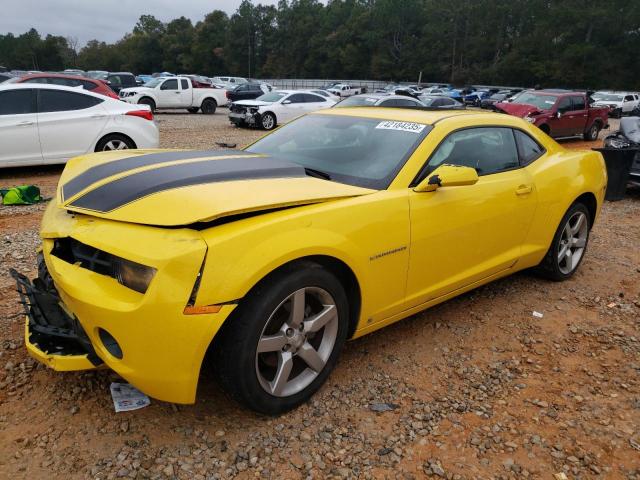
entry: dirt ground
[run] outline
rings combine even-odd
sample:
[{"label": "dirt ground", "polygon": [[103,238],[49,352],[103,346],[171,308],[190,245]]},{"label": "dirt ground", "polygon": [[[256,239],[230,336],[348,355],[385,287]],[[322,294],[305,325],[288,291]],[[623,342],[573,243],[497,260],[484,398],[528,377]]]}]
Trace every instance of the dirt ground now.
[{"label": "dirt ground", "polygon": [[[314,399],[291,413],[275,418],[256,415],[229,401],[205,372],[195,406],[178,406],[153,400],[150,407],[133,412],[115,414],[108,386],[119,377],[106,369],[87,373],[55,373],[29,359],[22,344],[23,318],[7,271],[10,266],[34,276],[38,227],[43,207],[0,207],[0,478],[22,479],[137,478],[179,479],[260,478],[287,479],[309,478],[588,479],[640,479],[640,189],[631,189],[626,200],[606,204],[592,232],[587,255],[578,273],[566,283],[551,283],[524,272],[491,284],[347,345],[335,372]],[[263,132],[229,127],[224,109],[213,115],[158,114],[163,147],[216,148],[215,142],[248,143]],[[61,167],[0,170],[0,186],[27,183],[39,184],[46,196],[53,195]],[[563,142],[569,148],[588,148],[594,145],[574,140]],[[388,402],[390,411],[376,413],[370,406]]]}]

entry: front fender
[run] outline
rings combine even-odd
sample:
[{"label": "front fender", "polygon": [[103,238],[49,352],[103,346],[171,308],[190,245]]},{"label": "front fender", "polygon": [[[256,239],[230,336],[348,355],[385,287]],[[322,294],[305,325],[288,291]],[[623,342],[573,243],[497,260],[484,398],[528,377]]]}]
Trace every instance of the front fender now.
[{"label": "front fender", "polygon": [[[407,193],[385,191],[370,195],[287,209],[264,214],[214,227],[201,232],[208,245],[208,252],[196,305],[205,305],[238,302],[261,280],[282,265],[304,257],[315,256],[333,257],[347,265],[355,275],[361,291],[361,320],[380,313],[390,305],[399,304],[404,297],[409,250],[409,215]],[[371,222],[372,217],[379,221]]]}]

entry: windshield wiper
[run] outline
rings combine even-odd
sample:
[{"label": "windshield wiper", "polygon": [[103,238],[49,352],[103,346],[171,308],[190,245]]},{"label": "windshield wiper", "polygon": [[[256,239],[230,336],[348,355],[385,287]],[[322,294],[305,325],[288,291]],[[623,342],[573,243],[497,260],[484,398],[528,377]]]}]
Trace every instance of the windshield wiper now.
[{"label": "windshield wiper", "polygon": [[307,167],[304,167],[305,173],[310,176],[327,180],[331,180],[331,176],[327,173],[320,170],[315,169]]}]

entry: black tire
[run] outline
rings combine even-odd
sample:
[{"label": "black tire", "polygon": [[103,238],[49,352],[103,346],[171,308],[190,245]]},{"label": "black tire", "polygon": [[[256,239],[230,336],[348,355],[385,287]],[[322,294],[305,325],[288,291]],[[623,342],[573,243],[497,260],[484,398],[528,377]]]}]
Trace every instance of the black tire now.
[{"label": "black tire", "polygon": [[590,127],[583,135],[583,139],[586,141],[596,141],[598,138],[600,130],[600,125],[596,120]]},{"label": "black tire", "polygon": [[[545,256],[541,262],[535,269],[535,272],[548,279],[555,281],[563,281],[573,276],[579,267],[586,253],[591,226],[591,217],[588,209],[582,202],[575,202],[568,210],[563,217],[555,233],[551,244]],[[558,252],[560,251],[563,232],[567,223],[573,216],[579,212],[585,215],[587,226],[585,243],[583,252],[577,263],[569,273],[560,270],[560,263],[558,259]]]},{"label": "black tire", "polygon": [[190,107],[192,108],[188,108],[187,111],[192,114],[196,114],[200,109],[199,107]]},{"label": "black tire", "polygon": [[153,113],[156,111],[156,105],[155,101],[151,98],[147,97],[142,97],[138,102],[139,105],[148,105]]},{"label": "black tire", "polygon": [[[311,397],[323,384],[333,369],[347,336],[349,320],[348,300],[344,288],[335,276],[314,262],[298,262],[275,273],[255,287],[241,302],[214,341],[213,367],[223,389],[243,405],[258,412],[271,415],[276,415],[297,407]],[[337,332],[333,348],[324,365],[313,381],[300,391],[288,396],[274,396],[262,386],[257,372],[258,368],[257,346],[271,315],[278,310],[286,299],[295,292],[304,287],[322,289],[330,294],[335,304],[338,317]]]},{"label": "black tire", "polygon": [[208,98],[202,102],[201,107],[200,107],[203,114],[210,115],[215,114],[217,107],[217,103],[214,99]]},{"label": "black tire", "polygon": [[260,124],[264,130],[273,130],[277,125],[277,120],[275,114],[274,114],[270,112],[267,112],[261,116]]},{"label": "black tire", "polygon": [[95,148],[95,152],[118,150],[133,149],[137,148],[135,142],[130,138],[120,134],[111,134],[104,137],[98,141]]}]

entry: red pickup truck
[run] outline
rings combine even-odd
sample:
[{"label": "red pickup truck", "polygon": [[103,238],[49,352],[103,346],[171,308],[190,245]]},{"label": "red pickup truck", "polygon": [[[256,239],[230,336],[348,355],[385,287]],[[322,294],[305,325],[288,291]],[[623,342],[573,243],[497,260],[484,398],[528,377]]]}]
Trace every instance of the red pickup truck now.
[{"label": "red pickup truck", "polygon": [[596,140],[601,129],[608,128],[608,107],[591,107],[588,95],[583,92],[564,92],[540,90],[534,91],[523,91],[509,102],[502,102],[495,104],[496,110],[523,118],[538,127],[552,137],[564,137],[582,135],[585,140],[590,141]]}]

